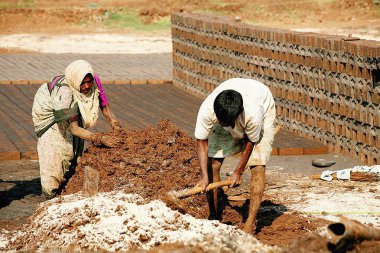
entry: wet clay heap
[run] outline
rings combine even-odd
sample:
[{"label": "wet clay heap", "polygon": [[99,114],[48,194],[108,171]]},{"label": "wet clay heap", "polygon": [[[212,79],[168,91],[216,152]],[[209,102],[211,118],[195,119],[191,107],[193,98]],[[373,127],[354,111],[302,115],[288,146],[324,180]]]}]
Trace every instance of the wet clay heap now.
[{"label": "wet clay heap", "polygon": [[[205,194],[200,194],[188,197],[174,203],[167,197],[167,193],[193,187],[200,179],[200,172],[196,149],[196,141],[179,129],[171,124],[167,119],[159,123],[157,127],[148,127],[142,130],[125,130],[108,134],[120,140],[120,145],[115,148],[108,148],[104,146],[97,146],[91,145],[84,154],[73,175],[64,189],[63,194],[71,194],[82,190],[84,177],[84,166],[90,166],[100,172],[99,191],[103,193],[122,188],[125,193],[137,193],[147,200],[161,199],[171,208],[180,212],[189,214],[197,218],[208,219],[208,207]],[[268,244],[282,246],[288,245],[289,241],[298,237],[308,235],[310,231],[315,231],[320,224],[314,223],[298,214],[286,213],[279,213],[273,210],[260,210],[257,217],[259,230],[255,236],[261,241]],[[226,194],[223,198],[223,213],[221,222],[242,228],[248,213],[248,203],[239,206],[233,205],[226,200]],[[261,207],[276,206],[276,203],[272,203],[269,196],[265,196]]]},{"label": "wet clay heap", "polygon": [[[195,182],[200,178],[195,142],[191,137],[176,127],[170,124],[168,120],[163,120],[155,127],[150,126],[142,130],[128,130],[124,129],[119,132],[108,133],[119,140],[121,144],[115,148],[108,148],[104,146],[97,146],[91,145],[84,154],[77,167],[75,173],[70,179],[64,190],[64,194],[71,194],[82,190],[84,177],[84,166],[90,166],[100,172],[99,192],[107,192],[118,189],[123,189],[125,193],[136,193],[148,200],[160,199],[167,202],[167,193],[173,190],[184,190],[182,189],[193,187]],[[186,212],[198,218],[207,218],[207,204],[205,196],[195,196],[181,201],[186,207]]]},{"label": "wet clay heap", "polygon": [[[208,218],[207,200],[204,194],[197,195],[186,198],[174,204],[168,197],[167,193],[193,187],[200,178],[200,172],[196,149],[196,142],[184,132],[173,125],[167,120],[163,120],[155,127],[150,126],[142,130],[123,130],[119,132],[108,133],[120,141],[120,145],[115,148],[91,145],[83,155],[76,169],[75,173],[70,179],[64,190],[63,194],[71,194],[83,190],[84,166],[90,166],[100,172],[99,192],[107,192],[118,189],[123,189],[125,193],[136,193],[148,200],[161,199],[170,207],[183,213],[187,213],[197,218]],[[235,225],[242,226],[242,211],[240,207],[237,211],[225,205],[222,222]]]}]

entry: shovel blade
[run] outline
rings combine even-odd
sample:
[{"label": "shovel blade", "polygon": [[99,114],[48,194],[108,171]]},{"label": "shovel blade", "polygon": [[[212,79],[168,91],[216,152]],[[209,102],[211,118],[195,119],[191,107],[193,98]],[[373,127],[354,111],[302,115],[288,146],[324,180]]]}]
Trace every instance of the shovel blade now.
[{"label": "shovel blade", "polygon": [[91,197],[97,193],[98,193],[99,187],[99,181],[100,175],[99,171],[98,171],[94,169],[89,166],[85,166],[84,171],[84,180],[83,191],[83,195]]}]

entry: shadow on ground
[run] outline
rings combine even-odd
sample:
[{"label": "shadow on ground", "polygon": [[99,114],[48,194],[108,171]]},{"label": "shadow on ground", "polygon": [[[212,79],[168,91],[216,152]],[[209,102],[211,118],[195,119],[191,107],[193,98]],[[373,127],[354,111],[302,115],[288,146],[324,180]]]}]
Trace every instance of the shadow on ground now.
[{"label": "shadow on ground", "polygon": [[[41,193],[40,178],[37,178],[30,180],[10,181],[0,180],[0,185],[4,187],[0,187],[0,208],[3,208],[7,206],[15,200],[20,200],[24,198],[29,195],[41,195]],[[6,189],[1,189],[4,188]]]}]

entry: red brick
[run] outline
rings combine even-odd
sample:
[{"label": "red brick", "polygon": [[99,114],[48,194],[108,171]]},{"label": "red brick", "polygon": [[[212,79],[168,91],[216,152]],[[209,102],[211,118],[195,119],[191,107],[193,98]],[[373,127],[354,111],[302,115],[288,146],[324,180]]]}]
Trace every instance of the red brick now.
[{"label": "red brick", "polygon": [[0,152],[0,161],[15,160],[20,160],[20,152],[16,151],[11,151],[9,152]]},{"label": "red brick", "polygon": [[20,153],[20,157],[21,159],[32,160],[38,160],[38,155],[37,151],[25,151],[27,152],[22,152]]},{"label": "red brick", "polygon": [[134,85],[143,85],[148,83],[147,80],[143,79],[133,79],[132,81],[131,79],[131,84]]},{"label": "red brick", "polygon": [[0,85],[7,85],[11,84],[11,80],[0,80]]},{"label": "red brick", "polygon": [[125,84],[131,84],[131,80],[127,79],[118,79],[114,81],[114,84],[118,85]]},{"label": "red brick", "polygon": [[272,150],[272,151],[271,155],[275,156],[279,155],[279,148],[277,148],[273,147]]},{"label": "red brick", "polygon": [[48,82],[50,81],[44,80],[29,80],[29,84],[39,84],[40,85]]},{"label": "red brick", "polygon": [[303,155],[303,148],[301,147],[288,147],[284,148],[279,148],[279,155]]},{"label": "red brick", "polygon": [[326,146],[322,146],[318,147],[309,147],[303,148],[303,154],[306,155],[311,155],[324,154],[328,154],[329,150],[328,152],[328,147]]},{"label": "red brick", "polygon": [[147,84],[165,84],[165,80],[161,79],[148,79],[147,82]]},{"label": "red brick", "polygon": [[29,84],[29,80],[12,80],[11,83],[14,84],[21,84],[22,85]]},{"label": "red brick", "polygon": [[112,85],[115,84],[115,80],[111,80],[105,79],[106,80],[101,80],[102,84],[108,85]]}]

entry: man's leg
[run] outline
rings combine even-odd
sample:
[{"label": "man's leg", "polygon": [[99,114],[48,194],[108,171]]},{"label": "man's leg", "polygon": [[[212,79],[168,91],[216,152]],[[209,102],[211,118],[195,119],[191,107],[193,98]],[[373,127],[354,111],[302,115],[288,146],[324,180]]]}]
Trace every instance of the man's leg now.
[{"label": "man's leg", "polygon": [[250,194],[249,215],[244,226],[243,231],[250,234],[251,233],[256,229],[256,216],[258,212],[261,203],[265,185],[265,165],[259,165],[255,166],[251,166],[251,179]]},{"label": "man's leg", "polygon": [[[210,220],[217,220],[221,219],[221,214],[218,208],[218,189],[214,189],[214,190],[207,192],[207,198],[210,212],[209,217]],[[219,182],[220,180],[220,169],[224,159],[222,158],[208,158],[208,173],[209,183],[215,182]]]}]

